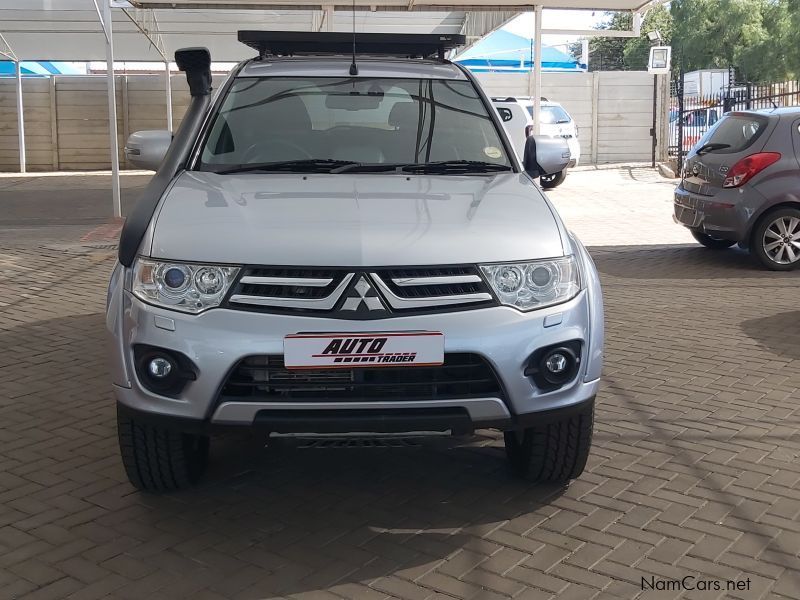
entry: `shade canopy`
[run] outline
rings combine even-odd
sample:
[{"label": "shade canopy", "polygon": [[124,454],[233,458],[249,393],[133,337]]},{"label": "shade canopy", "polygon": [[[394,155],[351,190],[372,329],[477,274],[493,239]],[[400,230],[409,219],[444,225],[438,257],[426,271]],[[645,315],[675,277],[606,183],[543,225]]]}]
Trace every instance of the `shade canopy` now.
[{"label": "shade canopy", "polygon": [[455,10],[478,11],[511,10],[523,11],[530,10],[533,5],[538,5],[544,8],[561,8],[616,11],[636,11],[648,5],[650,1],[638,0],[487,0],[482,1],[470,0],[461,4],[446,0],[321,0],[315,1],[299,0],[293,3],[286,0],[130,0],[131,3],[140,7],[155,8],[200,8],[204,7],[259,8],[267,7],[286,8],[320,9],[328,5],[336,10],[350,11],[354,2],[357,7],[364,7],[374,11],[426,11],[441,10],[446,11]]},{"label": "shade canopy", "polygon": [[[85,72],[76,68],[71,64],[67,63],[44,61],[39,62],[23,61],[20,64],[23,76],[45,76],[67,74],[84,74]],[[11,61],[0,61],[0,76],[15,76],[16,72],[16,65]]]},{"label": "shade canopy", "polygon": [[[215,62],[236,62],[254,56],[254,51],[237,41],[236,32],[241,29],[261,29],[295,31],[352,31],[352,11],[328,10],[309,10],[303,2],[268,8],[242,8],[235,4],[217,3],[216,10],[203,3],[197,5],[205,8],[174,10],[170,8],[141,9],[128,2],[113,2],[114,58],[119,61],[159,61],[174,55],[174,51],[182,47],[201,46],[208,47]],[[96,61],[105,59],[105,39],[94,0],[49,0],[45,2],[30,2],[37,7],[27,7],[19,0],[0,0],[0,33],[16,57],[26,60]],[[461,9],[414,12],[359,9],[355,13],[355,29],[359,32],[464,34],[470,44],[519,14],[520,10],[476,12]],[[160,3],[179,8],[189,5],[179,2]],[[246,7],[257,6],[252,3],[242,3]]]},{"label": "shade canopy", "polygon": [[[476,72],[527,72],[533,68],[533,40],[502,30],[498,30],[483,39],[464,52],[456,56],[454,60]],[[568,54],[550,46],[542,46],[542,69],[552,71],[580,71],[585,69],[585,65],[581,64]]]},{"label": "shade canopy", "polygon": [[[236,41],[236,32],[241,29],[262,29],[300,31],[352,31],[352,0],[297,1],[277,0],[112,0],[115,59],[121,61],[157,61],[173,56],[175,49],[190,46],[209,47],[214,61],[235,62],[252,56],[252,51]],[[45,0],[36,1],[0,0],[0,51],[11,49],[14,56],[24,60],[88,61],[105,59],[105,40],[97,9],[107,0]],[[530,10],[533,4],[530,0],[473,0],[460,4],[445,0],[356,0],[355,29],[360,32],[465,34],[469,46],[521,13]],[[639,11],[660,0],[540,0],[537,4],[546,8]]]}]

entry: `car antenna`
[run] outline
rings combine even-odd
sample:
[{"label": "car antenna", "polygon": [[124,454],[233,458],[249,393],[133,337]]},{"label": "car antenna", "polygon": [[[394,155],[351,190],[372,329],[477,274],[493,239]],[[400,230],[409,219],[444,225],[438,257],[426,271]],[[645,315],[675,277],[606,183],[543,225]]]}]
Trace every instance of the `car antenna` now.
[{"label": "car antenna", "polygon": [[353,39],[352,58],[352,62],[350,66],[349,74],[352,76],[358,76],[358,68],[356,64],[356,26],[355,13],[356,5],[355,0],[352,0],[352,33]]}]

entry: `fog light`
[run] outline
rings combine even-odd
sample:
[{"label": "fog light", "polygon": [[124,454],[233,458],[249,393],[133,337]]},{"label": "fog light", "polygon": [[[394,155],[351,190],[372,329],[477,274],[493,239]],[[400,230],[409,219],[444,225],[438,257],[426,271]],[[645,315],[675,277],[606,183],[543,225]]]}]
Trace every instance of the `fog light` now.
[{"label": "fog light", "polygon": [[145,389],[160,395],[170,397],[178,397],[188,382],[197,380],[198,369],[187,356],[174,350],[139,344],[133,346],[136,372],[140,382]]},{"label": "fog light", "polygon": [[545,366],[547,370],[554,374],[559,374],[567,369],[569,361],[568,357],[558,351],[548,356],[547,360],[545,362]]},{"label": "fog light", "polygon": [[553,391],[567,384],[575,378],[580,368],[581,343],[578,339],[565,342],[540,349],[532,355],[524,372],[526,376],[531,377],[538,388],[545,392]]},{"label": "fog light", "polygon": [[172,371],[173,367],[171,362],[167,359],[162,357],[155,357],[148,362],[148,371],[151,376],[157,379],[162,380],[168,377]]},{"label": "fog light", "polygon": [[543,379],[550,385],[561,385],[573,378],[576,372],[578,361],[575,352],[566,346],[560,346],[545,352],[540,359],[540,372]]}]

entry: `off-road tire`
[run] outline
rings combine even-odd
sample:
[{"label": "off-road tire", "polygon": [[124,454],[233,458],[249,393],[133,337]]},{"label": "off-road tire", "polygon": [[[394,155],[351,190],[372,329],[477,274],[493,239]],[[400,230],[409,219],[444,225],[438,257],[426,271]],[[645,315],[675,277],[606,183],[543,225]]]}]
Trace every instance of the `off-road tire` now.
[{"label": "off-road tire", "polygon": [[567,168],[557,173],[545,176],[540,176],[540,184],[543,189],[551,189],[556,187],[562,184],[566,178],[567,174]]},{"label": "off-road tire", "polygon": [[705,233],[698,231],[691,231],[691,233],[697,242],[708,248],[717,250],[726,249],[736,244],[736,241],[713,237]]},{"label": "off-road tire", "polygon": [[564,483],[581,475],[585,467],[591,446],[593,428],[594,402],[590,406],[562,420],[517,431],[507,431],[504,435],[507,458],[515,474],[537,482]]},{"label": "off-road tire", "polygon": [[196,482],[204,472],[208,464],[209,440],[207,436],[186,433],[141,422],[118,411],[117,418],[118,435],[120,451],[128,479],[138,489],[150,492],[168,492],[186,488]]}]

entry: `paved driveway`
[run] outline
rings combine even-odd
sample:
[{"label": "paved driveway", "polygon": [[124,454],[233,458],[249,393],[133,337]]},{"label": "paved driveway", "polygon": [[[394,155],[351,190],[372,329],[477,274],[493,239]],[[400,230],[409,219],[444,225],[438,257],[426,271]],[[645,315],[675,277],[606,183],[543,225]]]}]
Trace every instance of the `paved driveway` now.
[{"label": "paved driveway", "polygon": [[[694,244],[669,218],[669,184],[643,169],[572,173],[564,186],[550,194],[569,223],[589,244],[603,279],[607,310],[607,360],[593,449],[586,474],[567,488],[529,485],[508,476],[497,433],[464,440],[410,442],[398,447],[328,447],[290,444],[268,447],[238,436],[215,440],[211,473],[196,490],[160,496],[137,493],[125,480],[116,447],[113,405],[104,365],[103,332],[104,293],[118,224],[108,223],[106,178],[0,179],[0,598],[254,599],[287,596],[302,598],[385,598],[664,599],[682,596],[671,580],[710,581],[711,590],[686,592],[684,598],[797,599],[800,588],[800,367],[800,314],[797,274],[764,273],[741,251],[711,252]],[[131,196],[145,179],[127,178]],[[643,580],[666,590],[642,592]]]}]

